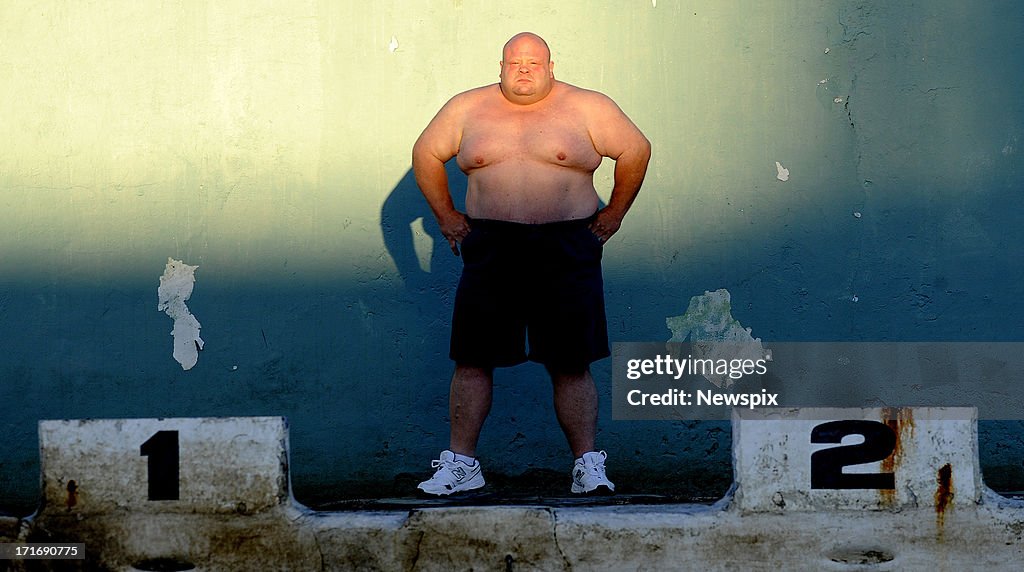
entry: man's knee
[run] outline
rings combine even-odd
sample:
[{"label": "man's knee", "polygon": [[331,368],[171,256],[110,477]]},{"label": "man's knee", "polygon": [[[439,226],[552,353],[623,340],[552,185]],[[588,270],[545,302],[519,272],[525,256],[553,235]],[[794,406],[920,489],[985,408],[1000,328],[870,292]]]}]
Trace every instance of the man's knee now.
[{"label": "man's knee", "polygon": [[583,379],[589,377],[589,365],[576,366],[556,365],[549,364],[545,366],[553,382],[557,383],[561,381],[571,381]]},{"label": "man's knee", "polygon": [[461,379],[492,379],[494,367],[480,366],[463,363],[456,363],[455,368],[454,376]]}]

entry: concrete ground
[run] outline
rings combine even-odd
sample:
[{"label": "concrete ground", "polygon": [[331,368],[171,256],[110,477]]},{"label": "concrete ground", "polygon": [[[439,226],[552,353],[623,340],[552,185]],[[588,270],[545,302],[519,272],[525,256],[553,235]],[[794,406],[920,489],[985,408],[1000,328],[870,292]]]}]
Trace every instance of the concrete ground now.
[{"label": "concrete ground", "polygon": [[119,570],[173,569],[172,563],[191,564],[194,570],[242,571],[263,570],[404,570],[409,571],[450,570],[837,570],[1018,570],[1023,559],[1024,503],[986,491],[977,506],[948,508],[944,513],[928,507],[889,511],[848,511],[745,513],[732,506],[730,495],[715,504],[651,504],[635,497],[642,505],[575,500],[531,505],[504,505],[492,497],[485,505],[466,501],[423,503],[398,498],[380,509],[317,511],[292,503],[256,514],[238,515],[114,513],[84,518],[45,511],[26,519],[0,519],[0,541],[85,541],[87,560],[11,564],[10,570]]},{"label": "concrete ground", "polygon": [[[40,423],[42,503],[35,514],[0,518],[0,542],[84,543],[84,560],[0,561],[0,570],[149,571],[411,571],[494,570],[498,571],[775,570],[1019,570],[1024,559],[1024,502],[999,495],[984,486],[977,463],[974,415],[948,417],[949,411],[923,408],[911,410],[849,410],[807,420],[782,410],[771,420],[734,417],[734,486],[714,503],[680,502],[680,498],[623,491],[611,498],[568,498],[564,474],[521,490],[499,481],[470,496],[445,500],[404,497],[330,503],[311,508],[294,500],[288,477],[287,425],[282,418],[220,418],[51,421]],[[867,425],[893,429],[888,458],[875,471],[894,474],[895,487],[806,487],[808,478],[793,472],[817,466],[799,460],[812,458],[808,426],[819,427],[821,418],[854,423],[867,444]],[[138,462],[140,436],[173,434],[189,452],[190,462],[177,465],[178,472],[147,474],[146,464]],[[153,483],[164,483],[169,473],[186,493],[169,498],[153,494]],[[862,450],[857,443],[826,449],[834,454]],[[841,457],[838,468],[857,464]]]}]

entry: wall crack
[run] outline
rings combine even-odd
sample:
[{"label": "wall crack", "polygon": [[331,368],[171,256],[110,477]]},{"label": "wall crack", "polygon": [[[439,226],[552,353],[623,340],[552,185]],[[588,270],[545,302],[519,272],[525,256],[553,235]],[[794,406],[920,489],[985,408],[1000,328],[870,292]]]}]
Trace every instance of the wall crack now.
[{"label": "wall crack", "polygon": [[563,563],[563,570],[569,571],[573,568],[568,558],[562,548],[559,541],[558,534],[558,524],[557,511],[551,507],[546,509],[550,515],[552,524],[552,536],[556,550],[561,558]]}]

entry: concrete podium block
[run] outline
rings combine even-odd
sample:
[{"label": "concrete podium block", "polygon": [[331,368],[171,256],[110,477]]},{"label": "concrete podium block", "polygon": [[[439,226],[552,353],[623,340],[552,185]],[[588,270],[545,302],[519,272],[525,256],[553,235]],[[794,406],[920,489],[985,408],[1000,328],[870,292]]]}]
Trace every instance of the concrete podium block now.
[{"label": "concrete podium block", "polygon": [[45,420],[39,422],[43,511],[54,513],[100,514],[121,511],[163,513],[217,513],[250,514],[289,502],[287,423],[283,417]]},{"label": "concrete podium block", "polygon": [[913,507],[933,507],[938,514],[952,507],[978,505],[983,488],[977,451],[977,411],[973,408],[904,407],[900,408],[790,408],[736,409],[733,413],[734,506],[743,512],[804,511],[847,509],[868,510],[897,510]]}]

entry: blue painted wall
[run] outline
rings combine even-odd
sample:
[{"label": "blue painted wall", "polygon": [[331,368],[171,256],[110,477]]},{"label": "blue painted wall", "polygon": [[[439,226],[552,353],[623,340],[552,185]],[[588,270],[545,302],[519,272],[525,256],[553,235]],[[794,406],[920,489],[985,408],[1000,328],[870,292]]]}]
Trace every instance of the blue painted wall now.
[{"label": "blue painted wall", "polygon": [[[605,254],[609,330],[614,341],[668,340],[665,318],[683,313],[691,296],[722,287],[730,290],[734,316],[763,340],[1022,340],[1023,268],[1019,261],[1024,206],[1023,6],[1013,2],[778,2],[756,7],[744,2],[528,2],[515,10],[483,2],[290,3],[257,8],[245,2],[158,4],[9,2],[0,7],[0,146],[0,425],[0,505],[30,507],[38,493],[35,422],[46,418],[283,415],[291,420],[293,479],[298,497],[309,502],[377,490],[395,491],[429,472],[429,461],[447,442],[448,324],[459,261],[447,252],[408,172],[411,144],[441,103],[458,91],[495,81],[501,44],[516,31],[537,30],[552,44],[558,78],[610,94],[651,139],[655,153],[642,195]],[[603,394],[601,446],[611,452],[610,471],[629,465],[640,490],[719,495],[730,478],[727,424],[611,421],[608,401],[610,362],[594,367]],[[480,452],[494,476],[567,469],[570,461],[550,404],[550,390],[540,367],[526,365],[500,373]],[[199,267],[189,309],[200,322],[206,345],[195,367],[185,372],[171,356],[171,320],[157,309],[156,288],[168,256]],[[1024,429],[1018,421],[984,421],[980,430],[986,481],[1002,489],[1024,489]],[[611,187],[607,164],[595,179],[604,197]],[[791,172],[788,182],[777,181],[776,160]]]}]

